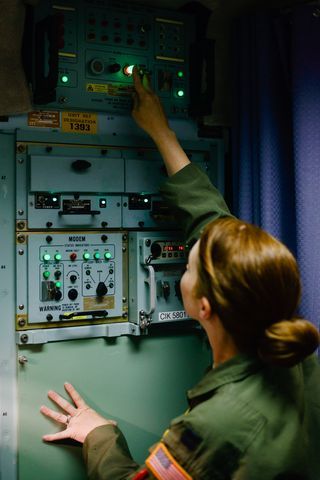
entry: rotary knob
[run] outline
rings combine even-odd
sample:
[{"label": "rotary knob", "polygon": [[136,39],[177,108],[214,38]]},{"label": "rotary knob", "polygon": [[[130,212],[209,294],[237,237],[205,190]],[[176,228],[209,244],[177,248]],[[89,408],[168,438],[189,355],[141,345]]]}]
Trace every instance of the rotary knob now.
[{"label": "rotary knob", "polygon": [[153,258],[157,258],[161,255],[162,249],[160,244],[156,242],[153,242],[151,246],[151,253]]},{"label": "rotary knob", "polygon": [[104,62],[102,59],[96,58],[90,62],[90,69],[93,74],[97,75],[101,75],[104,71]]},{"label": "rotary knob", "polygon": [[73,301],[78,297],[78,291],[75,289],[71,289],[70,291],[69,289],[68,295],[69,299]]},{"label": "rotary knob", "polygon": [[105,295],[108,291],[108,289],[104,282],[99,282],[99,283],[96,289],[96,293],[98,297],[101,297]]}]

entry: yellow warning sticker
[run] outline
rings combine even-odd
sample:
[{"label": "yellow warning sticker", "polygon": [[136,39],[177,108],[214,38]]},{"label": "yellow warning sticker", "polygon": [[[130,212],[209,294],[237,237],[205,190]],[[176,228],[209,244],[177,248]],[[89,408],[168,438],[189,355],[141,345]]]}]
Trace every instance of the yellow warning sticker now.
[{"label": "yellow warning sticker", "polygon": [[62,112],[61,117],[62,127],[62,131],[68,133],[91,134],[96,134],[98,127],[98,119],[97,114],[80,112]]},{"label": "yellow warning sticker", "polygon": [[87,92],[100,93],[105,94],[111,96],[126,96],[130,95],[134,92],[134,88],[133,85],[129,84],[94,84],[90,83],[86,85],[86,88]]}]

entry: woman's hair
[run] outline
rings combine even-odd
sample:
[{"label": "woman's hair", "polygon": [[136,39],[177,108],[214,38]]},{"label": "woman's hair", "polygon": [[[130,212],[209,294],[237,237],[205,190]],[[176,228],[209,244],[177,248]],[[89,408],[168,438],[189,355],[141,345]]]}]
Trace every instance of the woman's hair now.
[{"label": "woman's hair", "polygon": [[313,352],[319,344],[319,333],[314,324],[294,316],[300,299],[301,288],[299,271],[295,258],[282,243],[258,227],[233,218],[222,218],[207,225],[201,236],[199,249],[198,280],[195,289],[195,295],[207,297],[213,310],[219,317],[224,327],[232,336],[238,348],[242,351],[256,351],[264,361],[283,366],[295,365]]}]

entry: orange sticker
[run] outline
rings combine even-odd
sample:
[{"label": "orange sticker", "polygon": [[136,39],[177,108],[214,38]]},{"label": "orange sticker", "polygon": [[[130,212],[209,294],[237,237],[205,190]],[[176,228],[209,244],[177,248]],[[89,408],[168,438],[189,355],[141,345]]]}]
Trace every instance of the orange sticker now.
[{"label": "orange sticker", "polygon": [[158,480],[192,480],[192,478],[179,464],[174,458],[164,444],[160,442],[147,459],[146,464],[153,474]]},{"label": "orange sticker", "polygon": [[67,133],[88,134],[96,134],[98,125],[98,118],[97,114],[92,113],[76,112],[62,112],[61,116],[62,120],[62,131]]}]

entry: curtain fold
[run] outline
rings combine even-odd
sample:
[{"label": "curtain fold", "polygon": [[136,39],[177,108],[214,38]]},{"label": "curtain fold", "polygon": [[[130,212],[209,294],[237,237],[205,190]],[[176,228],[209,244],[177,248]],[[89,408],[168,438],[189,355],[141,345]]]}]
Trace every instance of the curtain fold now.
[{"label": "curtain fold", "polygon": [[315,13],[315,7],[303,6],[285,14],[273,11],[263,12],[237,19],[234,32],[234,73],[235,111],[233,135],[234,209],[237,216],[260,226],[283,241],[297,257],[301,272],[303,285],[303,296],[301,306],[301,314],[318,325],[320,316],[320,297],[318,293],[320,282],[320,254],[318,245],[320,238],[320,216],[316,205],[320,202],[320,58],[318,50],[320,43],[320,18]]}]

